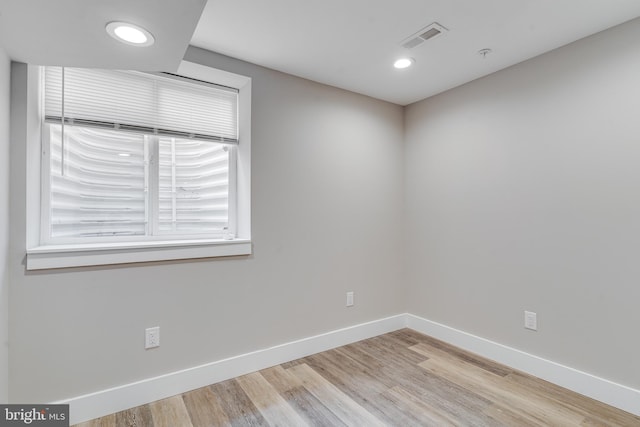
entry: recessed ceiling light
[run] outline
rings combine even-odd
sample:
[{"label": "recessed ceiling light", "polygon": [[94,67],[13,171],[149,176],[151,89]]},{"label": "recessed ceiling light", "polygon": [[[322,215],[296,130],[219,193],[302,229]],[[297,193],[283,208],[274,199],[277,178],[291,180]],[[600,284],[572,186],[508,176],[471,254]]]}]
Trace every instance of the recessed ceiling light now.
[{"label": "recessed ceiling light", "polygon": [[153,44],[155,40],[153,36],[150,32],[143,28],[133,24],[122,22],[111,22],[106,25],[107,33],[117,40],[124,43],[140,47],[149,46]]},{"label": "recessed ceiling light", "polygon": [[398,69],[404,69],[409,67],[416,61],[412,58],[402,58],[397,60],[396,60],[394,64],[394,67]]}]

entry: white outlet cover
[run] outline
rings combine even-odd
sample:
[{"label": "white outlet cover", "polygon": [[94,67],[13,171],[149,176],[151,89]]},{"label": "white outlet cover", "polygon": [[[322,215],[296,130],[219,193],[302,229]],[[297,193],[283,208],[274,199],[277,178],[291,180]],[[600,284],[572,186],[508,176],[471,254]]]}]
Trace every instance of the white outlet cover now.
[{"label": "white outlet cover", "polygon": [[159,347],[160,343],[160,334],[159,327],[154,327],[145,329],[145,349],[156,348],[154,347]]},{"label": "white outlet cover", "polygon": [[537,331],[537,315],[535,312],[525,311],[524,314],[524,327],[527,329]]},{"label": "white outlet cover", "polygon": [[346,306],[349,307],[354,305],[354,292],[347,292],[346,297]]}]

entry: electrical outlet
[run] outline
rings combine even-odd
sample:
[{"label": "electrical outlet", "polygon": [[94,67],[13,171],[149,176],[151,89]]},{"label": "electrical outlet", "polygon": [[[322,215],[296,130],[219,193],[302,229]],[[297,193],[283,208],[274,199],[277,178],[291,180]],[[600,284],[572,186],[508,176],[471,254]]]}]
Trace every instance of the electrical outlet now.
[{"label": "electrical outlet", "polygon": [[155,327],[145,329],[145,349],[156,348],[154,347],[159,347],[160,343],[160,335],[159,326]]},{"label": "electrical outlet", "polygon": [[346,306],[349,307],[353,306],[354,304],[354,292],[352,291],[346,293]]},{"label": "electrical outlet", "polygon": [[537,314],[534,312],[525,311],[524,314],[524,326],[525,328],[530,330],[537,331]]}]

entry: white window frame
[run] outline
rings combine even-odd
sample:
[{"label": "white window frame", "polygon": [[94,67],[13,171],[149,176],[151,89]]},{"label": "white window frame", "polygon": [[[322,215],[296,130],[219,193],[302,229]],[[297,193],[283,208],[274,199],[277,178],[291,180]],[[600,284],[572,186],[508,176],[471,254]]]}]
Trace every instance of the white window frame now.
[{"label": "white window frame", "polygon": [[26,269],[32,270],[101,265],[214,257],[248,255],[252,253],[251,232],[251,82],[250,78],[183,60],[176,74],[237,89],[239,109],[238,125],[239,129],[239,145],[234,149],[236,175],[229,179],[235,179],[236,190],[235,195],[235,215],[230,215],[230,221],[235,221],[236,236],[233,240],[207,239],[164,240],[53,245],[42,245],[41,232],[42,223],[41,209],[45,199],[40,195],[44,194],[41,184],[41,174],[46,172],[48,166],[43,163],[42,142],[42,121],[40,117],[40,67],[28,65],[27,134],[27,250]]}]

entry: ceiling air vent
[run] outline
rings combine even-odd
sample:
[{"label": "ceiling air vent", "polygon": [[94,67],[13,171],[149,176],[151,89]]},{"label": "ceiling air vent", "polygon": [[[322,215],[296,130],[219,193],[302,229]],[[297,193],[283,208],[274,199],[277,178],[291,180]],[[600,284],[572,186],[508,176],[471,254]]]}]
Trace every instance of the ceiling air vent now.
[{"label": "ceiling air vent", "polygon": [[439,24],[434,22],[403,41],[401,44],[404,48],[411,49],[416,47],[426,41],[442,34],[443,33],[448,31],[446,28]]}]

